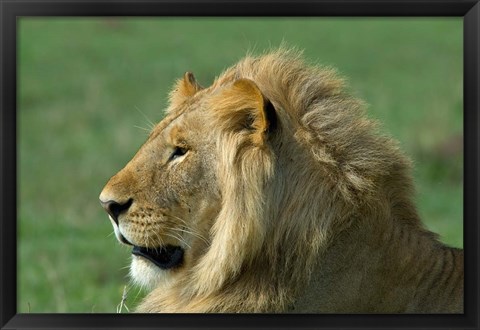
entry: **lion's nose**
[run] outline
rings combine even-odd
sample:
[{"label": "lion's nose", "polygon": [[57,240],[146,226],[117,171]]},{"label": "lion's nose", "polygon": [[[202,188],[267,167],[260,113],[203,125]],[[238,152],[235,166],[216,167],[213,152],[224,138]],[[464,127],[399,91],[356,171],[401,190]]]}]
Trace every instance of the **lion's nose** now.
[{"label": "lion's nose", "polygon": [[129,199],[129,200],[123,203],[120,203],[116,201],[112,200],[110,200],[105,202],[100,199],[100,202],[102,206],[106,211],[118,225],[118,216],[128,210],[131,205],[132,205],[133,199]]}]

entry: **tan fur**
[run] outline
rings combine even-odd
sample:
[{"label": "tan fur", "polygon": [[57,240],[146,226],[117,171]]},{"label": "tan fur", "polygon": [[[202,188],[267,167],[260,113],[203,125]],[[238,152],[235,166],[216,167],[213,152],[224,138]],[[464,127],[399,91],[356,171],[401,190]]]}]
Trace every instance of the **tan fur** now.
[{"label": "tan fur", "polygon": [[[179,269],[163,271],[139,257],[133,257],[132,272],[135,281],[152,289],[137,310],[141,312],[292,312],[463,313],[463,251],[444,246],[421,223],[414,205],[410,163],[391,139],[378,133],[373,122],[365,118],[362,103],[348,95],[334,70],[306,65],[297,51],[281,49],[259,57],[248,56],[218,77],[210,87],[202,89],[190,73],[180,80],[171,95],[167,117],[160,122],[132,160],[108,182],[101,195],[101,200],[134,201],[127,213],[119,217],[119,231],[134,244],[156,247],[169,243],[185,247],[185,262]],[[169,161],[169,156],[177,145],[189,151],[182,157]]]}]

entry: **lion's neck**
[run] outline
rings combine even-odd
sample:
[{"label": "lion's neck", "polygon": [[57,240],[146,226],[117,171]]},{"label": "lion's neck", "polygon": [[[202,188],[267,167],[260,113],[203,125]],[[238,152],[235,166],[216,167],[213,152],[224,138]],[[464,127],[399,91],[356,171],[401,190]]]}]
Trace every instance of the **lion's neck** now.
[{"label": "lion's neck", "polygon": [[[376,233],[366,231],[362,226],[357,226],[341,233],[324,252],[317,267],[317,271],[312,274],[312,279],[304,294],[296,302],[294,311],[350,313],[374,312],[383,313],[419,312],[423,306],[442,305],[437,301],[428,302],[428,300],[439,281],[448,280],[448,275],[442,274],[445,263],[455,262],[453,255],[462,252],[442,246],[427,232],[421,231],[409,225],[394,225],[390,223],[390,227]],[[424,282],[425,276],[437,279],[433,282]],[[449,304],[449,296],[445,294],[445,304]],[[440,296],[434,294],[436,300]]]}]

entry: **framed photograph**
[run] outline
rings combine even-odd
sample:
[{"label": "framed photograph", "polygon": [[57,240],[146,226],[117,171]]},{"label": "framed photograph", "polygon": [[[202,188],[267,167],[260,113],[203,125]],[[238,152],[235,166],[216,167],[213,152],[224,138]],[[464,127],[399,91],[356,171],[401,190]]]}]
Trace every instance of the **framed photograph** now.
[{"label": "framed photograph", "polygon": [[1,2],[1,195],[1,329],[64,328],[325,328],[478,328],[478,212],[479,6],[478,1],[317,1],[309,2],[149,1],[67,1]]}]

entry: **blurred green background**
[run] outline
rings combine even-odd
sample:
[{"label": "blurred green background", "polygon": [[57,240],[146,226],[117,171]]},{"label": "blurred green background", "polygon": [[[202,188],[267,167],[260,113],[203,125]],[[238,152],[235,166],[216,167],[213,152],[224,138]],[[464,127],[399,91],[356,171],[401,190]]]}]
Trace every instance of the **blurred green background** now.
[{"label": "blurred green background", "polygon": [[[301,48],[309,61],[338,68],[341,74],[348,78],[352,92],[369,104],[368,114],[382,123],[384,131],[400,140],[402,147],[414,160],[418,207],[427,226],[440,234],[443,241],[457,247],[463,247],[463,179],[462,20],[458,18],[375,19],[319,18],[236,18],[222,19],[210,18],[68,19],[20,18],[19,23],[18,78],[18,312],[100,312],[115,313],[125,285],[129,284],[128,273],[130,250],[116,242],[110,222],[98,202],[98,195],[108,179],[125,165],[146,138],[149,121],[157,122],[162,118],[168,93],[174,81],[188,71],[194,72],[200,83],[206,86],[224,69],[237,61],[248,51],[260,52],[283,43]],[[131,309],[143,293],[133,286],[129,291],[126,303]]]}]

